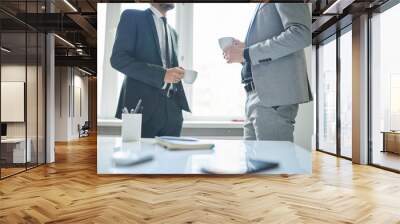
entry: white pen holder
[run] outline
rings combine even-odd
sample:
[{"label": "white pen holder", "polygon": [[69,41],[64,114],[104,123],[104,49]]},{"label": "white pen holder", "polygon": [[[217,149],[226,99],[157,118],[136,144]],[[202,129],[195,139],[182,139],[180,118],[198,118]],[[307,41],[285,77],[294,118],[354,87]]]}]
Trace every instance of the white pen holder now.
[{"label": "white pen holder", "polygon": [[141,139],[142,119],[142,114],[135,114],[123,113],[122,116],[122,128],[121,133],[123,142],[135,141],[139,141]]}]

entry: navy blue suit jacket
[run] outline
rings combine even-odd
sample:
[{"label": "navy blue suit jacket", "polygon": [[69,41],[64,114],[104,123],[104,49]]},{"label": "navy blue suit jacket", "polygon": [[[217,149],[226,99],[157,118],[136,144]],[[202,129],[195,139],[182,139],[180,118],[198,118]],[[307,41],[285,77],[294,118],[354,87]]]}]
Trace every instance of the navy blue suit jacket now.
[{"label": "navy blue suit jacket", "polygon": [[[121,89],[120,96],[116,113],[116,118],[121,118],[122,109],[126,106],[129,110],[134,107],[141,98],[144,107],[143,116],[143,123],[151,117],[158,105],[161,96],[161,89],[164,84],[164,78],[166,70],[162,65],[160,46],[157,32],[151,10],[148,9],[144,11],[136,10],[126,10],[122,13],[118,27],[111,57],[111,66],[126,76]],[[181,81],[177,85],[177,92],[173,96],[175,103],[183,110],[190,111]],[[171,27],[168,28],[172,31],[172,46],[173,50],[172,55],[172,67],[178,66],[177,53],[177,47],[178,39],[175,30]]]}]

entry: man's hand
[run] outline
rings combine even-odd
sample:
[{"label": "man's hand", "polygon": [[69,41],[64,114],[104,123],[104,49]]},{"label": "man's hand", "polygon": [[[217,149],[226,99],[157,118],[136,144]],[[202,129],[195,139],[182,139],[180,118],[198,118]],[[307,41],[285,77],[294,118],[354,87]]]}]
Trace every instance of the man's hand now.
[{"label": "man's hand", "polygon": [[180,81],[183,78],[184,74],[184,69],[180,67],[176,67],[168,69],[167,70],[165,74],[164,81],[166,83],[176,83]]},{"label": "man's hand", "polygon": [[227,63],[242,63],[244,62],[244,58],[243,54],[245,46],[246,45],[242,42],[236,39],[234,39],[232,46],[230,46],[225,49],[223,54],[225,59],[227,60]]}]

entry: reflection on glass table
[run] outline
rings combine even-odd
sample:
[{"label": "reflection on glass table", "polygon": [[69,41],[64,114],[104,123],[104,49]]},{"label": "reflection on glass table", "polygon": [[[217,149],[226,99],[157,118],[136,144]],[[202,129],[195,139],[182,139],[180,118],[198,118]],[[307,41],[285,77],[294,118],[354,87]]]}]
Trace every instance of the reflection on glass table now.
[{"label": "reflection on glass table", "polygon": [[[270,141],[219,140],[207,139],[215,144],[215,148],[208,150],[184,150],[170,151],[156,144],[154,139],[143,139],[139,142],[122,142],[121,137],[103,136],[98,136],[97,157],[97,168],[98,174],[205,174],[201,169],[211,164],[218,164],[218,166],[231,171],[230,173],[238,174],[242,173],[249,160],[257,160],[274,162],[279,163],[278,167],[261,172],[259,174],[311,174],[311,150],[305,149],[290,142]],[[124,152],[147,154],[151,155],[155,158],[147,162],[129,166],[117,166],[113,161],[112,157],[116,149],[126,151]]]}]

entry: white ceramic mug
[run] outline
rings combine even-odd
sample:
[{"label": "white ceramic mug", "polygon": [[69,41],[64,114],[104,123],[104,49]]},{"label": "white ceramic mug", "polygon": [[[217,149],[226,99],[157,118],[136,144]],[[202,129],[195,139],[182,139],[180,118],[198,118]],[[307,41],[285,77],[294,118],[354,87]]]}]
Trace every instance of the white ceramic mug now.
[{"label": "white ceramic mug", "polygon": [[142,115],[143,114],[135,114],[123,113],[122,116],[122,128],[121,133],[123,142],[135,141],[139,141],[141,138]]},{"label": "white ceramic mug", "polygon": [[197,77],[198,72],[193,70],[185,69],[184,78],[183,76],[183,81],[188,84],[193,84],[195,81]]},{"label": "white ceramic mug", "polygon": [[223,38],[219,38],[218,40],[220,48],[223,50],[232,45],[233,45],[234,38],[232,37],[221,37]]}]

